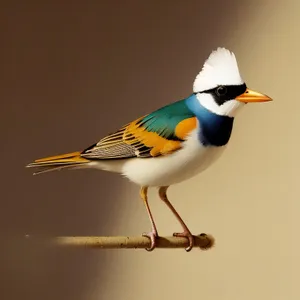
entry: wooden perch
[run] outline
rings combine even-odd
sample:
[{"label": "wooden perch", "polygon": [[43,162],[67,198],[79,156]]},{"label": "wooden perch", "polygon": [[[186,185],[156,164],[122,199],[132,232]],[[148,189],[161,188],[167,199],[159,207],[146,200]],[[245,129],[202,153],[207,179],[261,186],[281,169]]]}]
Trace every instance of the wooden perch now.
[{"label": "wooden perch", "polygon": [[[93,236],[71,236],[69,237],[56,237],[54,241],[56,244],[66,246],[73,246],[94,248],[107,249],[125,249],[123,248],[131,249],[144,248],[150,247],[150,241],[147,237],[139,236],[132,237],[122,236],[105,236],[101,237]],[[186,238],[178,237],[172,237],[161,237],[157,238],[157,244],[156,248],[185,248],[188,246],[188,242]],[[195,243],[194,248],[198,247],[203,250],[206,250],[212,248],[214,244],[214,238],[210,235],[209,235],[203,233],[194,237]]]}]

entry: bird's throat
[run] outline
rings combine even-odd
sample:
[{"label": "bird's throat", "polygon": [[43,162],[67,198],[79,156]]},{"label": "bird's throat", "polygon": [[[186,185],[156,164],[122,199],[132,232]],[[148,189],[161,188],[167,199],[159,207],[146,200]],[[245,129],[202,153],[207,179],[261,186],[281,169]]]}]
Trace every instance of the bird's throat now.
[{"label": "bird's throat", "polygon": [[206,108],[200,103],[195,95],[191,95],[187,100],[187,105],[197,118],[199,123],[199,130],[198,134],[199,140],[203,146],[223,146],[227,144],[230,138],[232,130],[234,119],[233,117],[225,116],[218,115],[210,111]]}]

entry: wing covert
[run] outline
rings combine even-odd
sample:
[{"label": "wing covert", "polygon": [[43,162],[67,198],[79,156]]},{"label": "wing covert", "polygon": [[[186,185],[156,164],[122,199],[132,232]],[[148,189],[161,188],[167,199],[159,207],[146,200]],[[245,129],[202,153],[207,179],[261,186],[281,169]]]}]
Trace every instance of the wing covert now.
[{"label": "wing covert", "polygon": [[196,119],[192,112],[186,106],[183,99],[160,109],[152,113],[142,117],[124,126],[117,131],[103,138],[97,143],[83,151],[81,155],[89,159],[120,159],[137,157],[146,158],[169,154],[178,150],[182,147],[182,143],[186,137],[196,126]]}]

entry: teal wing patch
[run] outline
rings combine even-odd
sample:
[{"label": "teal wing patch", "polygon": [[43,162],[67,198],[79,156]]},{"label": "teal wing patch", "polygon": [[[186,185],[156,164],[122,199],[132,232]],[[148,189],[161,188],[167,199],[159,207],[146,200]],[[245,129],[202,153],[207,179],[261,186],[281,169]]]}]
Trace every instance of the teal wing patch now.
[{"label": "teal wing patch", "polygon": [[143,158],[152,157],[169,154],[179,149],[186,136],[196,125],[196,119],[193,113],[187,107],[184,100],[180,100],[157,110],[126,125],[116,132],[109,135],[103,138],[96,144],[83,151],[82,156],[91,159],[113,159],[139,157]]},{"label": "teal wing patch", "polygon": [[176,127],[183,121],[195,117],[194,113],[190,111],[190,110],[185,103],[185,99],[178,101],[163,107],[147,115],[142,119],[140,121],[140,125],[144,127],[147,131],[156,133],[162,137],[171,140],[176,140],[183,141],[183,139],[176,134]]}]

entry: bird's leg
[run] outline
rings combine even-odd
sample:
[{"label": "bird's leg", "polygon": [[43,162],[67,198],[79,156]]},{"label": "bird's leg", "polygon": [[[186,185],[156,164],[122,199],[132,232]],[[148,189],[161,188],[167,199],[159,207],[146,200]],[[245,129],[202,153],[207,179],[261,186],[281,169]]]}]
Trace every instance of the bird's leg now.
[{"label": "bird's leg", "polygon": [[186,251],[190,251],[193,248],[194,244],[194,239],[192,234],[178,213],[168,199],[167,196],[166,192],[168,188],[168,186],[164,186],[159,188],[159,195],[161,199],[170,209],[176,217],[183,229],[183,232],[181,233],[174,233],[173,236],[180,237],[185,237],[187,238],[189,242],[189,246],[186,249]]},{"label": "bird's leg", "polygon": [[158,237],[158,233],[156,227],[151,211],[148,202],[148,197],[147,195],[148,187],[141,187],[140,191],[140,195],[143,200],[146,207],[149,218],[151,223],[152,229],[152,231],[148,233],[143,233],[143,236],[145,236],[149,238],[151,242],[151,244],[150,248],[146,248],[146,250],[151,251],[156,247],[156,238]]}]

